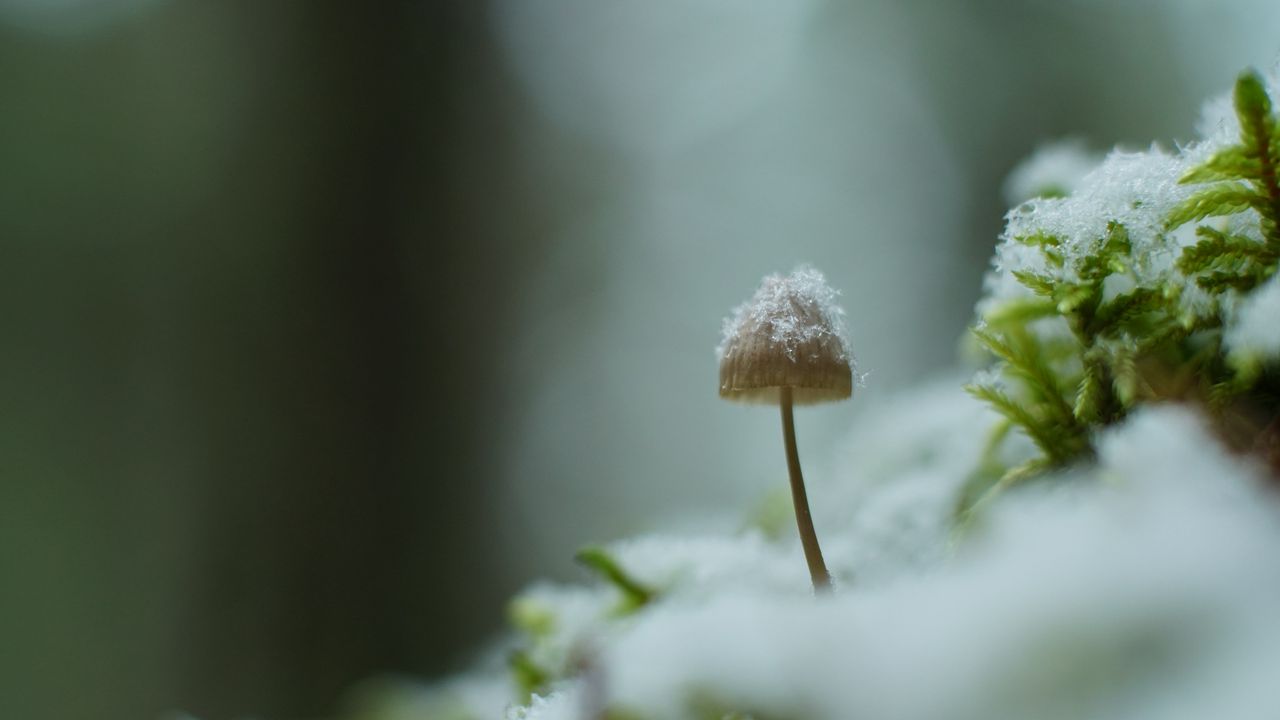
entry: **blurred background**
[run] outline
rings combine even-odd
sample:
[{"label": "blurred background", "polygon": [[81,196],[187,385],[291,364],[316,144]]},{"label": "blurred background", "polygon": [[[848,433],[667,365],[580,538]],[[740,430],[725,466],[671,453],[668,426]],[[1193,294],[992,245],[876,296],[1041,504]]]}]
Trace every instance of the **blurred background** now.
[{"label": "blurred background", "polygon": [[1190,140],[1201,100],[1226,89],[1245,65],[1270,67],[1280,49],[1280,6],[1270,2],[965,0],[599,2],[595,0],[406,1],[0,0],[0,716],[8,718],[156,718],[180,709],[203,718],[303,718],[332,714],[353,682],[387,672],[427,678],[456,669],[502,627],[504,599],[534,577],[572,577],[576,547],[658,527],[703,528],[744,513],[783,473],[775,413],[718,401],[714,352],[722,319],[765,275],[811,261],[842,291],[867,388],[852,403],[800,413],[801,452],[817,459],[850,428],[862,406],[952,363],[1003,214],[1002,178],[1042,140],[1075,135],[1095,148]]}]

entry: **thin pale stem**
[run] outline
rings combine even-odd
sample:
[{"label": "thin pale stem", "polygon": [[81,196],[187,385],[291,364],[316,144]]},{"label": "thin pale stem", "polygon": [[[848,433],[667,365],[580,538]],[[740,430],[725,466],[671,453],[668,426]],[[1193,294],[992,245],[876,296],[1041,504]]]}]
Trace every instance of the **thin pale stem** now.
[{"label": "thin pale stem", "polygon": [[815,590],[820,592],[830,590],[831,586],[831,578],[824,562],[811,516],[799,460],[794,429],[792,387],[785,386],[780,389],[780,404],[784,439],[791,489],[797,524],[806,560]]}]

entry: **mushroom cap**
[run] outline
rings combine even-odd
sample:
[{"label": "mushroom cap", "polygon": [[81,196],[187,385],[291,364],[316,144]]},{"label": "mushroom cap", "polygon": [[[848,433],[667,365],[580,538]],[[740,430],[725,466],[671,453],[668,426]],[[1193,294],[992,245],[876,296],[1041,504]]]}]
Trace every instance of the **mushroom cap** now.
[{"label": "mushroom cap", "polygon": [[812,268],[802,266],[788,276],[772,275],[765,278],[751,300],[738,307],[724,323],[724,336],[719,349],[720,397],[741,402],[778,404],[782,387],[791,387],[794,404],[809,404],[846,399],[853,393],[855,361],[848,348],[842,309],[835,303],[838,293],[829,287],[821,273]]}]

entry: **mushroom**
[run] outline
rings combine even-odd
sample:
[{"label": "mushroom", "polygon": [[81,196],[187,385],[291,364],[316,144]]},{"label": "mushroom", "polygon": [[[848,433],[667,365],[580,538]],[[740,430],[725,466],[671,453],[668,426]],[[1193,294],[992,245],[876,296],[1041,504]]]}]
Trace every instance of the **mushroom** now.
[{"label": "mushroom", "polygon": [[792,405],[803,405],[847,399],[852,395],[854,360],[848,348],[842,309],[835,303],[838,293],[828,286],[821,272],[803,265],[788,276],[772,275],[765,278],[750,301],[739,306],[723,324],[723,340],[718,348],[721,397],[732,401],[780,405],[784,440],[793,503],[800,537],[815,591],[830,590],[832,580],[824,562],[810,512],[796,445]]}]

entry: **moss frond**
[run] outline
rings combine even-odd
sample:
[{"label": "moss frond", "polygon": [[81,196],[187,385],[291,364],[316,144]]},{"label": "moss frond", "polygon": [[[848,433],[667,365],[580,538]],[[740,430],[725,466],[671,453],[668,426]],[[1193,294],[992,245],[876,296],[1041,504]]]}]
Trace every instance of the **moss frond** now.
[{"label": "moss frond", "polygon": [[578,562],[595,572],[615,587],[622,593],[624,600],[623,612],[630,611],[648,604],[657,594],[655,590],[638,581],[625,571],[617,561],[603,547],[589,546],[580,550],[575,557]]},{"label": "moss frond", "polygon": [[1173,228],[1209,217],[1226,216],[1252,209],[1258,213],[1267,246],[1274,252],[1280,253],[1280,231],[1276,228],[1280,219],[1280,179],[1277,175],[1280,164],[1280,127],[1263,82],[1255,71],[1246,71],[1237,78],[1233,95],[1234,107],[1241,129],[1239,144],[1222,149],[1205,162],[1185,173],[1180,182],[1188,184],[1210,184],[1203,190],[1196,193],[1171,213],[1166,227]]}]

